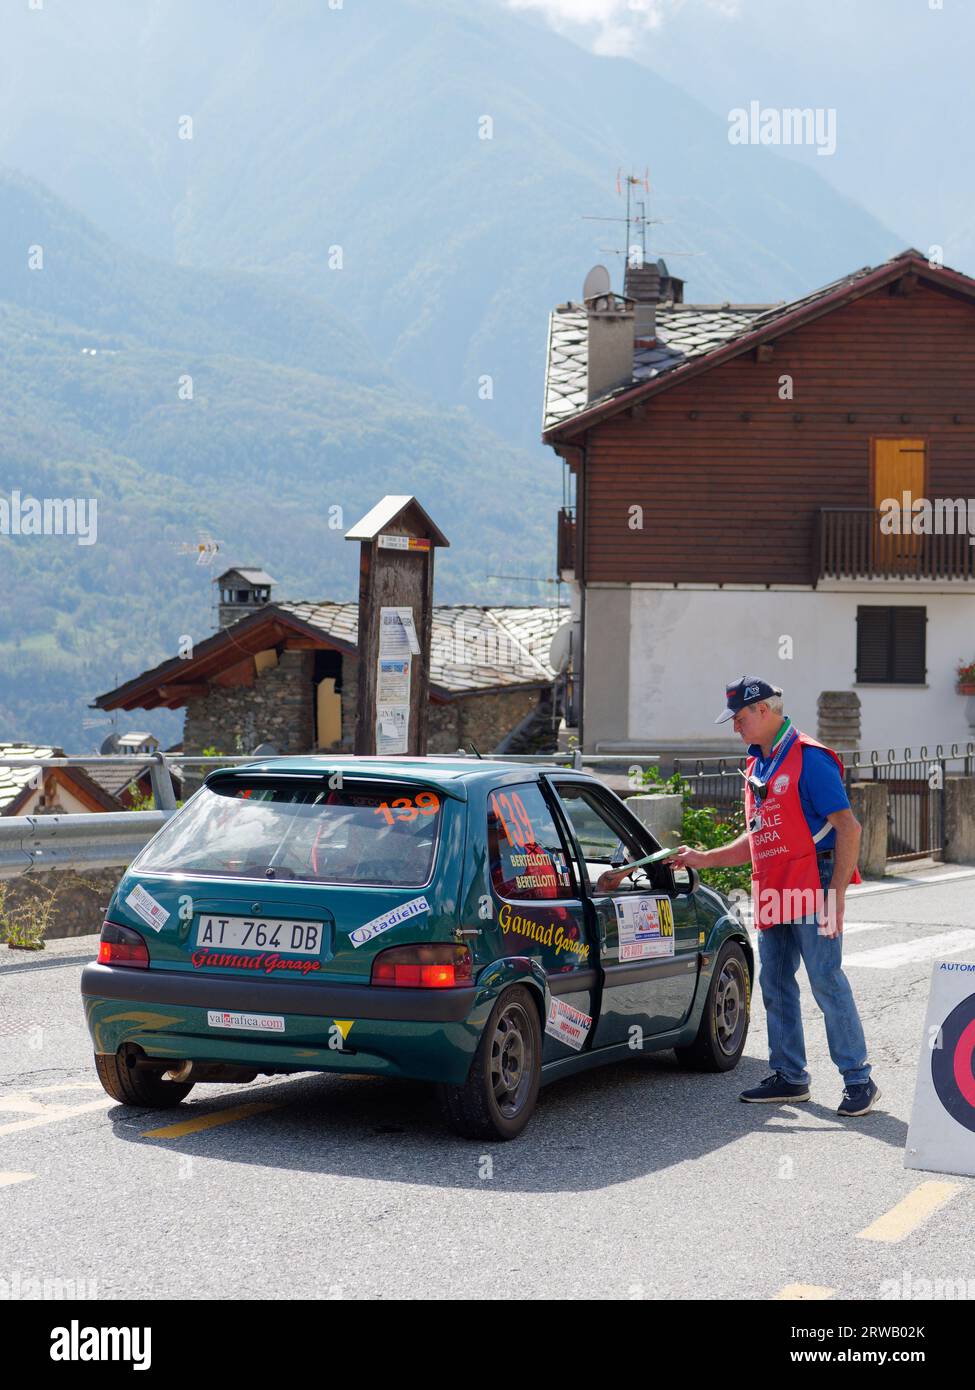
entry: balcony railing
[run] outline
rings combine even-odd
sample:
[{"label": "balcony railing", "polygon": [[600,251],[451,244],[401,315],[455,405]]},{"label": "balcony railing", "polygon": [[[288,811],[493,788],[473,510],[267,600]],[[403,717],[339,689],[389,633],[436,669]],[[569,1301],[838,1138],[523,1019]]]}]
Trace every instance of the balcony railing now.
[{"label": "balcony railing", "polygon": [[880,530],[881,511],[874,508],[842,508],[824,507],[816,512],[813,562],[815,579],[879,578],[886,579],[944,579],[975,580],[975,547],[964,529],[951,534],[918,535],[885,533]]},{"label": "balcony railing", "polygon": [[560,509],[558,515],[557,546],[557,567],[560,574],[565,570],[575,572],[575,550],[576,530],[575,507]]}]

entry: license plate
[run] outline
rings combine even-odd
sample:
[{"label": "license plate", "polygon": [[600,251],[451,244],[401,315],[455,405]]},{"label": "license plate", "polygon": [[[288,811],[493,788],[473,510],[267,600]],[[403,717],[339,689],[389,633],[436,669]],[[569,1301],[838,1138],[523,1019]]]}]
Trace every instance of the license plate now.
[{"label": "license plate", "polygon": [[295,922],[284,919],[254,919],[208,915],[201,915],[197,927],[195,946],[221,946],[242,951],[276,950],[299,955],[318,955],[322,947],[323,923]]}]

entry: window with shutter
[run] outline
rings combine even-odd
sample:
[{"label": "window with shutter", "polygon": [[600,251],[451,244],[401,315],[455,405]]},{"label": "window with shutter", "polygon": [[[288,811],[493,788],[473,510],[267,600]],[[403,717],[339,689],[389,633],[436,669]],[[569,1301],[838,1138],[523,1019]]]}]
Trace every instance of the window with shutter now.
[{"label": "window with shutter", "polygon": [[856,679],[858,683],[923,684],[926,676],[926,609],[922,607],[860,606],[857,610],[857,652]]}]

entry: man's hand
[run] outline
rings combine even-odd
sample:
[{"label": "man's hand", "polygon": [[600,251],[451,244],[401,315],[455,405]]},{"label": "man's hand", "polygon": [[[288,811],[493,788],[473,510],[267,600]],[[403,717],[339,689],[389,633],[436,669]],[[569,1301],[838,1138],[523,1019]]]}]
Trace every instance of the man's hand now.
[{"label": "man's hand", "polygon": [[825,909],[818,929],[818,933],[829,938],[834,938],[842,933],[845,913],[845,890],[837,890],[831,887],[825,895]]},{"label": "man's hand", "polygon": [[669,865],[674,865],[678,867],[706,867],[710,861],[709,853],[705,851],[699,851],[682,844],[675,849],[673,856],[663,862]]},{"label": "man's hand", "polygon": [[623,880],[631,870],[629,866],[625,865],[618,870],[607,869],[600,876],[595,885],[595,891],[602,893],[608,893],[616,891]]}]

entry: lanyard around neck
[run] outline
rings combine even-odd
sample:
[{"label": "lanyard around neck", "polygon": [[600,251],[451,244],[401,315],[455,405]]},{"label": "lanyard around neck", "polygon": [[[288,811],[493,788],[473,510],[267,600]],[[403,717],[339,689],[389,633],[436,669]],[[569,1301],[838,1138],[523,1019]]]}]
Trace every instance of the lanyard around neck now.
[{"label": "lanyard around neck", "polygon": [[775,773],[797,737],[797,732],[791,725],[791,721],[787,719],[773,748],[778,747],[772,762],[762,778],[766,784],[770,783]]}]

